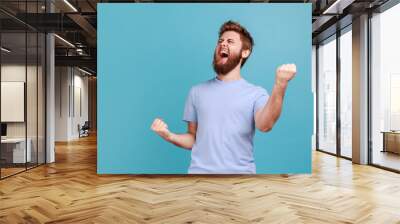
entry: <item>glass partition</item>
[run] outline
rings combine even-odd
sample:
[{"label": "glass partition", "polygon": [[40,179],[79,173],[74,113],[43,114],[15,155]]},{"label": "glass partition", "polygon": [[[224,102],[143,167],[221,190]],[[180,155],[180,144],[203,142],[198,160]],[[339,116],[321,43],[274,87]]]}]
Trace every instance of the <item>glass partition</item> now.
[{"label": "glass partition", "polygon": [[26,59],[27,61],[26,35],[25,31],[16,33],[1,33],[1,40],[2,53],[1,60],[1,104],[0,108],[1,114],[1,126],[2,132],[0,149],[1,151],[1,172],[2,178],[26,170],[26,162],[31,162],[31,158],[32,152],[30,147],[27,148],[26,135],[26,78],[27,72]]},{"label": "glass partition", "polygon": [[[45,34],[31,26],[13,17],[14,13],[6,14],[0,11],[0,45],[1,49],[0,60],[0,83],[1,102],[0,109],[1,133],[0,156],[0,177],[1,179],[39,165],[45,163],[45,69],[45,61],[46,57],[45,46],[46,42],[45,38]],[[10,10],[14,10],[15,16],[23,16],[25,12],[32,13],[41,13],[45,12],[44,5],[45,1],[0,1],[0,7]]]}]

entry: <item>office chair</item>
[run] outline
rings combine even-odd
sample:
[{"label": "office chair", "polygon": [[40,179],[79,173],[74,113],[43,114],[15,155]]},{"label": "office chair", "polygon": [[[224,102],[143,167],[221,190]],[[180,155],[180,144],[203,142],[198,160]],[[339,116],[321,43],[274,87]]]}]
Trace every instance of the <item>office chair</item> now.
[{"label": "office chair", "polygon": [[84,125],[80,127],[79,123],[78,126],[79,134],[79,138],[82,137],[86,137],[90,134],[88,133],[90,128],[89,121],[85,121]]}]

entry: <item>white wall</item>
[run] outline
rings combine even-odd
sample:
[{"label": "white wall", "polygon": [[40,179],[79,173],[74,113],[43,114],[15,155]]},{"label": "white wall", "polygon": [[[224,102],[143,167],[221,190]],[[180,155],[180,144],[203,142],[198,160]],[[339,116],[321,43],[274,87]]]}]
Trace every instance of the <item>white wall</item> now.
[{"label": "white wall", "polygon": [[69,110],[68,112],[69,106],[69,95],[68,97],[70,80],[69,68],[65,67],[56,67],[55,70],[55,141],[68,141],[68,131],[69,127],[68,124]]},{"label": "white wall", "polygon": [[[81,76],[81,74],[78,70],[74,70],[75,73],[73,87],[74,85],[74,97],[73,95],[74,102],[72,103],[74,106],[72,109],[71,130],[71,134],[73,138],[77,138],[79,137],[78,128],[78,124],[83,125],[85,121],[88,121],[88,77],[86,76]],[[77,71],[79,72],[77,76]]]},{"label": "white wall", "polygon": [[[36,111],[37,104],[36,99],[36,66],[28,66],[15,64],[1,65],[1,81],[5,82],[10,81],[26,82],[25,77],[27,68],[27,75],[28,81],[29,86],[34,86],[35,88],[27,88],[27,110],[28,130],[28,138],[29,134],[34,132],[36,136],[36,122],[37,118]],[[7,122],[7,137],[25,137],[25,122]],[[2,108],[2,110],[6,110],[8,108]]]},{"label": "white wall", "polygon": [[[1,68],[1,81],[18,81],[25,82],[26,69],[25,64],[23,65],[14,64],[11,64],[7,65],[2,65]],[[25,137],[25,123],[23,122],[10,122],[12,123],[7,123],[7,137]],[[28,71],[32,69],[33,68],[28,66]],[[2,108],[0,109],[4,110],[7,108]],[[29,71],[28,74],[32,74]]]},{"label": "white wall", "polygon": [[[36,163],[36,157],[39,158],[39,163],[44,163],[44,152],[45,140],[44,136],[45,132],[44,127],[45,123],[44,112],[44,91],[45,93],[44,84],[44,76],[41,65],[37,67],[32,65],[25,66],[25,64],[3,64],[1,67],[2,82],[24,82],[26,85],[26,105],[22,109],[24,114],[26,110],[27,120],[22,122],[7,122],[7,137],[12,138],[24,138],[25,134],[29,140],[30,138],[32,161]],[[0,108],[3,112],[11,108],[3,108]],[[36,153],[40,153],[38,157]]]},{"label": "white wall", "polygon": [[[56,67],[55,99],[55,120],[56,125],[55,138],[56,141],[67,141],[79,138],[78,128],[78,124],[83,125],[88,119],[88,77],[75,68],[69,67]],[[81,113],[79,107],[81,104]]]}]

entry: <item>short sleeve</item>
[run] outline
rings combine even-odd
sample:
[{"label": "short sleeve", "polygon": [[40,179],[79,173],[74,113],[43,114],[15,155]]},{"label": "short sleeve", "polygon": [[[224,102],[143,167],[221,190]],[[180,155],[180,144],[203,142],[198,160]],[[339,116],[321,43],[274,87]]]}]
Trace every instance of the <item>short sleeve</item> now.
[{"label": "short sleeve", "polygon": [[255,99],[254,108],[253,112],[255,117],[257,111],[265,106],[269,98],[269,95],[266,90],[260,87],[261,88],[258,88]]},{"label": "short sleeve", "polygon": [[195,89],[192,87],[190,90],[185,103],[184,109],[183,120],[189,122],[197,122],[197,115],[195,103]]}]

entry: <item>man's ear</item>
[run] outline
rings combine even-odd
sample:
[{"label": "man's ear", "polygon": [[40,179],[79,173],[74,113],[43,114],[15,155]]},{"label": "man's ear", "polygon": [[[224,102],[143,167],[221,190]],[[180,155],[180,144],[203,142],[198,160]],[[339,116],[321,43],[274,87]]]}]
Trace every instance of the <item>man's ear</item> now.
[{"label": "man's ear", "polygon": [[242,57],[243,58],[248,58],[250,54],[250,50],[248,49],[244,50],[243,49],[241,55]]}]

